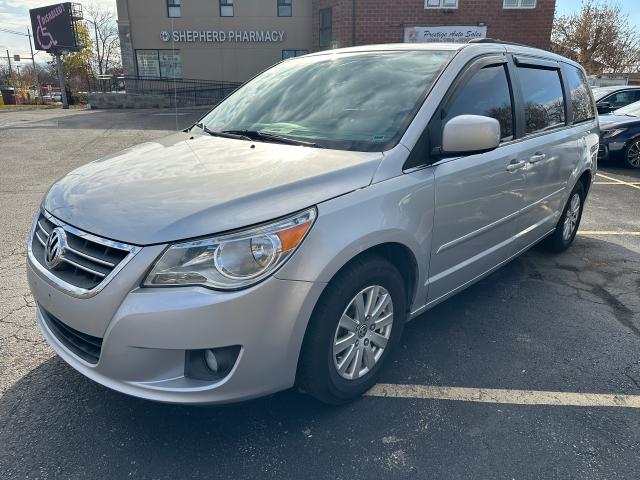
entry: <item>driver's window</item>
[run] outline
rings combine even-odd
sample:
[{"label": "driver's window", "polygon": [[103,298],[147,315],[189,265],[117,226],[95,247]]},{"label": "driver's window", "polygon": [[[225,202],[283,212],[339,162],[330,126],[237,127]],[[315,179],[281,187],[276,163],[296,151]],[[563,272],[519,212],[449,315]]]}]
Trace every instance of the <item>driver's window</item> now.
[{"label": "driver's window", "polygon": [[487,116],[494,118],[499,121],[501,129],[501,137],[504,142],[513,139],[513,112],[510,89],[507,77],[506,66],[502,64],[484,67],[480,70],[457,92],[455,97],[447,108],[444,123],[454,117],[466,114]]},{"label": "driver's window", "polygon": [[635,91],[630,90],[626,91],[619,92],[611,96],[607,100],[612,108],[617,108],[628,105],[636,100],[636,96]]}]

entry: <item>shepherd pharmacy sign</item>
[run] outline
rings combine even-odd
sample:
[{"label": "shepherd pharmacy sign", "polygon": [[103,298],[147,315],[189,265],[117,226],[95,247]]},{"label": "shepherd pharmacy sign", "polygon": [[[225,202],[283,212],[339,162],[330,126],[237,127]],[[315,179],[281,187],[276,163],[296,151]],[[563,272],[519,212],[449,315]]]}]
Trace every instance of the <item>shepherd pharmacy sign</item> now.
[{"label": "shepherd pharmacy sign", "polygon": [[404,30],[404,43],[421,43],[442,42],[465,43],[475,38],[486,38],[487,26],[407,26]]},{"label": "shepherd pharmacy sign", "polygon": [[212,30],[201,31],[197,30],[181,31],[162,31],[160,35],[161,39],[165,42],[188,43],[198,42],[217,43],[233,42],[240,43],[273,43],[282,42],[286,35],[286,31],[265,30],[267,31],[245,30],[232,31]]}]

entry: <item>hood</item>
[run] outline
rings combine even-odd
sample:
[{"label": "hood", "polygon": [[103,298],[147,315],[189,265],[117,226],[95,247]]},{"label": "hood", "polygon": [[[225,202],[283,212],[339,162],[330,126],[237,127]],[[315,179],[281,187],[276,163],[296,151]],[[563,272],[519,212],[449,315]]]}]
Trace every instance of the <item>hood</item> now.
[{"label": "hood", "polygon": [[383,155],[379,153],[350,152],[270,143],[254,142],[185,133],[178,133],[157,141],[145,143],[80,167],[55,183],[45,197],[44,208],[54,216],[75,227],[106,238],[136,245],[156,244],[219,233],[267,221],[295,212],[323,201],[369,185]]},{"label": "hood", "polygon": [[636,123],[640,125],[640,117],[623,115],[606,114],[608,115],[599,115],[599,121],[601,129],[609,129],[623,125]]}]

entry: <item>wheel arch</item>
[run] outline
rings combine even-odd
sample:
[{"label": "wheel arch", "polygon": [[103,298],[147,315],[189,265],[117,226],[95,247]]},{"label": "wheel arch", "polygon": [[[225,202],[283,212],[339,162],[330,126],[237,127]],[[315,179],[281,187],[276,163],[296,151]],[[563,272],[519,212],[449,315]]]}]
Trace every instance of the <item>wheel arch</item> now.
[{"label": "wheel arch", "polygon": [[301,350],[308,339],[309,327],[312,318],[318,307],[327,293],[327,288],[331,281],[356,262],[361,261],[369,257],[376,257],[388,260],[396,267],[405,281],[406,292],[407,296],[407,313],[409,312],[419,290],[418,286],[420,279],[420,271],[417,258],[412,250],[406,245],[402,243],[394,241],[389,241],[369,246],[358,253],[352,256],[335,271],[327,283],[324,289],[317,299],[310,315],[309,322],[306,326],[298,354],[297,359],[295,384],[298,385],[300,373],[302,355]]}]

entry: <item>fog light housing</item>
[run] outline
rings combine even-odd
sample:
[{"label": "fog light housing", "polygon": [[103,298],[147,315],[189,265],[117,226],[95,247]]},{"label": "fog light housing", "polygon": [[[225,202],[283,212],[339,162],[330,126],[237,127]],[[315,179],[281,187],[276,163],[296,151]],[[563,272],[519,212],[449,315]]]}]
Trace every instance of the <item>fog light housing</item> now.
[{"label": "fog light housing", "polygon": [[237,345],[219,348],[196,350],[187,350],[185,353],[185,377],[207,381],[222,379],[229,375],[237,360],[241,347]]}]

